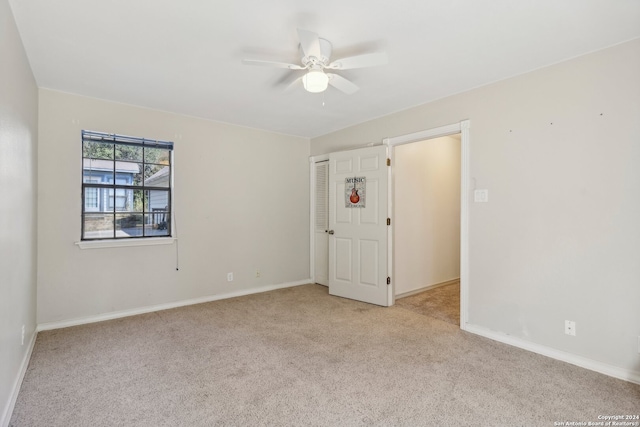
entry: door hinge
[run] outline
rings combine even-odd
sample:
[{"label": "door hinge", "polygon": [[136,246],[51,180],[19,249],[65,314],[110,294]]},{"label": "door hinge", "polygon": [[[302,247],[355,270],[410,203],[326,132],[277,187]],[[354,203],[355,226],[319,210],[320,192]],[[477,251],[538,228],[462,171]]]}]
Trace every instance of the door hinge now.
[{"label": "door hinge", "polygon": [[390,285],[391,283],[391,278],[389,277],[387,277],[387,285]]},{"label": "door hinge", "polygon": [[388,157],[386,161],[387,165],[387,166],[391,166],[391,159],[389,158]]},{"label": "door hinge", "polygon": [[391,219],[389,218],[387,218],[387,225],[390,226],[391,224]]}]

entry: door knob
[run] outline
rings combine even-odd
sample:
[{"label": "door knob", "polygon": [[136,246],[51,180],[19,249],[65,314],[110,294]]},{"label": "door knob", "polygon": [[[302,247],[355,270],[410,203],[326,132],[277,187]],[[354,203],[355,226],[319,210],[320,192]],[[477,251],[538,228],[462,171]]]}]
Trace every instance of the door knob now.
[{"label": "door knob", "polygon": [[334,230],[328,230],[328,232],[327,230],[328,234],[333,235],[334,234]]}]

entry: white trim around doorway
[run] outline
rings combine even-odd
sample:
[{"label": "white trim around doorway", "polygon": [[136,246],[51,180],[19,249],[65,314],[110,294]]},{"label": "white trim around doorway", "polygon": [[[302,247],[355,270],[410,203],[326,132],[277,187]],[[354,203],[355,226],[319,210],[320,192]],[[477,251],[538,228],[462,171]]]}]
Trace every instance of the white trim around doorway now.
[{"label": "white trim around doorway", "polygon": [[[383,143],[391,149],[388,157],[392,158],[392,150],[395,146],[460,133],[461,137],[461,188],[460,239],[460,296],[461,300],[460,311],[460,328],[467,331],[468,314],[469,310],[468,302],[469,290],[469,218],[470,164],[470,138],[469,134],[470,120],[465,120],[458,123],[448,125],[399,136],[384,139]],[[393,201],[393,196],[390,192],[390,206]]]}]

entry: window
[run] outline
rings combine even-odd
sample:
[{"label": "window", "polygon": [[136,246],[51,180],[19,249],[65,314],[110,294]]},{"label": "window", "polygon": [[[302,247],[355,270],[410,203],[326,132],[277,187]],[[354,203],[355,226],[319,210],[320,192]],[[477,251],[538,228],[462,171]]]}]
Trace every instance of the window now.
[{"label": "window", "polygon": [[173,143],[126,136],[89,131],[82,131],[82,226],[81,239],[86,240],[167,237],[171,236],[172,160]]},{"label": "window", "polygon": [[[98,211],[99,209],[98,188],[86,188],[85,192],[84,203],[84,207],[85,211]],[[87,178],[87,182],[98,182],[98,180],[91,178]]]}]

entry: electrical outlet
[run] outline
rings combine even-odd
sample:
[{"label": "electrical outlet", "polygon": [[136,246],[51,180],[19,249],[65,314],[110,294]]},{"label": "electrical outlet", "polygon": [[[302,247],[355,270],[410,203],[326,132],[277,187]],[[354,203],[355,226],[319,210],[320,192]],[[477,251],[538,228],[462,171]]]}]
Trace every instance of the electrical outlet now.
[{"label": "electrical outlet", "polygon": [[256,272],[256,278],[260,278],[261,277],[261,273],[258,269]]},{"label": "electrical outlet", "polygon": [[565,321],[565,334],[573,336],[576,336],[576,324],[574,321],[566,320]]},{"label": "electrical outlet", "polygon": [[22,325],[21,334],[21,345],[24,345],[25,331],[25,325]]},{"label": "electrical outlet", "polygon": [[233,280],[233,272],[229,272],[227,275],[227,280],[228,282],[232,282]]}]

